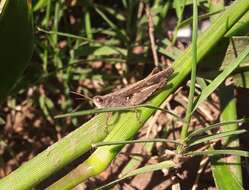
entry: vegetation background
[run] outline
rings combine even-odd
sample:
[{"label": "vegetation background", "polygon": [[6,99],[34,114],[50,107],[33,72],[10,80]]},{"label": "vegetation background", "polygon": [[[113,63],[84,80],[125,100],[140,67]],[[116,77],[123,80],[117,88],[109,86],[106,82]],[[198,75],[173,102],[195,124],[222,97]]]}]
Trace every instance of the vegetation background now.
[{"label": "vegetation background", "polygon": [[[248,26],[249,4],[242,0],[232,1],[198,0],[198,15],[194,15],[193,2],[195,6],[197,1],[157,1],[111,0],[107,1],[69,0],[41,0],[30,2],[15,0],[6,0],[6,9],[1,8],[5,1],[1,0],[0,5],[0,58],[1,62],[0,81],[4,81],[0,90],[0,126],[0,148],[1,158],[0,173],[0,190],[7,186],[11,189],[30,189],[36,185],[36,189],[70,189],[81,182],[87,180],[84,184],[78,185],[78,189],[93,189],[112,181],[119,176],[129,177],[129,173],[139,167],[145,166],[142,176],[135,172],[135,177],[126,179],[112,189],[166,189],[181,184],[182,189],[198,188],[203,189],[248,189],[248,165],[246,159],[241,162],[239,157],[233,157],[239,167],[235,168],[235,175],[227,171],[227,167],[221,168],[215,167],[217,152],[213,152],[184,161],[182,166],[176,173],[164,168],[177,168],[172,162],[165,162],[166,150],[177,149],[175,145],[168,143],[127,144],[120,154],[115,158],[121,147],[117,148],[109,160],[89,175],[77,178],[71,183],[48,186],[52,184],[95,153],[91,144],[102,140],[112,130],[112,126],[91,131],[91,126],[104,125],[109,121],[109,116],[104,113],[96,116],[91,120],[94,113],[78,117],[66,117],[58,119],[56,115],[94,108],[92,101],[81,99],[70,91],[77,92],[89,97],[105,94],[146,77],[157,64],[164,68],[173,65],[175,70],[172,83],[165,92],[152,99],[153,105],[158,106],[162,103],[161,108],[166,109],[171,113],[159,109],[149,121],[149,117],[155,110],[142,108],[141,117],[132,112],[121,116],[128,127],[137,126],[131,134],[123,138],[121,133],[115,140],[127,140],[132,138],[145,139],[168,139],[177,140],[184,136],[184,125],[179,119],[184,119],[190,104],[190,116],[196,111],[189,123],[188,130],[193,131],[220,122],[234,121],[228,128],[221,128],[221,136],[215,136],[218,129],[210,131],[204,130],[208,136],[198,136],[196,143],[188,136],[187,147],[183,152],[187,152],[184,158],[195,155],[190,151],[210,150],[217,146],[223,150],[232,144],[229,154],[248,157],[248,134],[242,134],[240,143],[237,135],[246,131],[237,127],[247,119],[237,120],[247,116],[248,98],[248,57]],[[50,174],[43,174],[32,165],[26,165],[29,170],[19,170],[8,178],[3,178],[27,161],[36,159],[37,167],[47,162],[37,154],[45,150],[47,158],[54,149],[48,147],[64,138],[67,134],[77,134],[81,130],[81,135],[76,137],[86,146],[90,144],[86,150],[71,148],[82,146],[76,141],[70,140],[70,146],[65,146],[52,156],[73,153],[64,160],[60,157],[56,160],[48,160],[55,166],[51,169],[45,168]],[[217,21],[216,28],[210,30],[203,41],[195,42],[195,32],[205,33],[206,23],[211,24]],[[21,176],[40,174],[33,182],[22,183],[15,182],[19,171]],[[189,87],[197,81],[194,95],[199,98],[200,102],[188,103]],[[188,82],[191,64],[198,64],[198,77]],[[146,170],[146,164],[165,164]],[[183,29],[190,32],[190,36],[180,36]],[[88,178],[99,174],[115,159],[109,168],[96,177]],[[238,31],[230,29],[237,24],[241,25]],[[194,29],[193,21],[199,21],[199,27]],[[145,13],[149,10],[153,21],[147,21],[151,18]],[[146,122],[145,127],[138,132],[141,124]],[[211,155],[213,159],[205,160],[206,155]],[[198,148],[188,150],[198,143]],[[231,24],[226,15],[232,16]],[[212,141],[216,143],[214,147],[209,145]],[[216,32],[219,37],[211,38]],[[113,139],[109,135],[106,141]],[[98,160],[94,160],[94,164],[98,165]],[[191,55],[195,50],[198,55]],[[115,129],[122,122],[117,122]],[[154,47],[151,35],[155,40]],[[173,111],[178,117],[172,116]],[[114,113],[112,120],[117,117]],[[165,102],[170,93],[170,98]],[[174,80],[175,75],[179,76]]]}]

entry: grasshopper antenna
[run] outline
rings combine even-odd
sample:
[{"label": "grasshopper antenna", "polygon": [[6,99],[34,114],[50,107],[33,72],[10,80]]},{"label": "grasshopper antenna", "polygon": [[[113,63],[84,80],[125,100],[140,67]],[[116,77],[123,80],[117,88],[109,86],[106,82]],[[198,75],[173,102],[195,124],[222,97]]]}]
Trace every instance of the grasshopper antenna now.
[{"label": "grasshopper antenna", "polygon": [[81,97],[83,98],[76,98],[79,99],[84,99],[82,100],[86,99],[92,102],[93,102],[93,99],[87,96],[77,92],[71,91],[70,92],[70,93]]}]

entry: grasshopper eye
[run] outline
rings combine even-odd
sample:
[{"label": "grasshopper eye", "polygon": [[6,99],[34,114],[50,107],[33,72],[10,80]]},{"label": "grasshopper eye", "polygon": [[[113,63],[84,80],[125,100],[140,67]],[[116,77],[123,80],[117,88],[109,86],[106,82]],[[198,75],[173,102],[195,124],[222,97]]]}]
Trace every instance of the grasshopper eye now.
[{"label": "grasshopper eye", "polygon": [[94,100],[99,103],[102,103],[103,101],[103,99],[101,97],[97,96],[93,98],[95,99]]},{"label": "grasshopper eye", "polygon": [[97,97],[97,101],[99,102],[103,102],[103,99],[99,97]]},{"label": "grasshopper eye", "polygon": [[99,108],[105,107],[104,106],[105,102],[103,98],[100,96],[96,96],[94,97],[93,98],[93,103]]}]

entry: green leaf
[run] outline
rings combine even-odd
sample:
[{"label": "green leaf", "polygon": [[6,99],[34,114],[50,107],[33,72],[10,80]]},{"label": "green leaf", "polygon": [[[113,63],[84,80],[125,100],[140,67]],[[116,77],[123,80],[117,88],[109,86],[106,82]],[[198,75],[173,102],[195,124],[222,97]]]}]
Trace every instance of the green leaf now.
[{"label": "green leaf", "polygon": [[162,42],[162,44],[166,47],[159,47],[158,51],[163,54],[167,56],[173,60],[177,59],[182,53],[183,51],[175,47],[172,47],[171,42],[169,40],[165,39]]},{"label": "green leaf", "polygon": [[233,83],[238,87],[247,88],[248,90],[249,86],[249,71],[244,71],[246,72],[242,72],[234,75],[235,82]]},{"label": "green leaf", "polygon": [[183,13],[186,1],[187,0],[175,0],[173,4],[174,8],[175,6],[176,13],[178,18],[181,17],[181,16]]},{"label": "green leaf", "polygon": [[147,165],[138,169],[132,171],[128,174],[117,180],[111,182],[107,184],[96,189],[97,190],[107,188],[112,186],[123,180],[128,178],[134,176],[145,173],[150,172],[151,172],[164,169],[168,169],[174,167],[176,167],[176,164],[172,161],[164,161],[156,164],[148,165]]},{"label": "green leaf", "polygon": [[49,0],[40,0],[36,1],[36,3],[34,5],[33,10],[34,12],[39,10],[45,7],[47,4]]},{"label": "green leaf", "polygon": [[127,54],[127,50],[120,48],[116,47],[102,46],[98,48],[93,52],[94,57],[95,56],[103,56],[118,55],[126,56]]},{"label": "green leaf", "polygon": [[85,110],[69,113],[58,115],[54,117],[58,119],[58,118],[71,117],[75,117],[85,115],[93,114],[97,113],[112,112],[116,112],[121,111],[119,112],[131,111],[136,112],[137,110],[135,109],[139,108],[143,108],[142,107],[150,109],[161,110],[159,111],[165,112],[171,115],[179,120],[181,120],[181,118],[179,117],[174,113],[165,109],[151,105],[147,104],[140,104],[140,105],[125,107],[119,107],[101,108],[97,108],[93,109]]},{"label": "green leaf", "polygon": [[217,189],[222,190],[245,190],[233,174],[226,163],[219,161],[219,163],[216,159],[212,158],[211,161],[212,167],[211,167],[214,179]]},{"label": "green leaf", "polygon": [[216,128],[220,128],[221,126],[233,124],[241,124],[245,122],[248,122],[248,118],[243,118],[245,119],[241,119],[232,121],[228,121],[222,122],[207,126],[205,128],[201,128],[194,131],[188,135],[186,139],[187,139],[187,140],[192,138],[196,136],[204,133],[212,129]]},{"label": "green leaf", "polygon": [[234,62],[234,63],[227,66],[223,71],[223,72],[216,77],[202,92],[200,96],[197,101],[196,101],[194,105],[193,113],[199,105],[214,91],[215,91],[218,86],[235,70],[244,59],[248,56],[249,52],[249,48],[247,47],[238,57]]},{"label": "green leaf", "polygon": [[225,37],[232,38],[230,37],[236,36],[240,36],[247,35],[249,30],[249,11],[247,11],[240,19],[240,21],[236,23],[235,24],[226,34]]},{"label": "green leaf", "polygon": [[115,19],[119,20],[120,21],[125,21],[126,19],[124,15],[122,15],[118,9],[112,8],[105,6],[98,4],[100,5],[97,5],[98,8],[106,12],[115,17]]},{"label": "green leaf", "polygon": [[52,100],[45,96],[40,96],[39,98],[39,102],[41,109],[46,117],[49,119],[51,119],[50,109],[51,111],[53,107],[54,109],[54,105],[52,101]]},{"label": "green leaf", "polygon": [[249,153],[248,151],[238,150],[230,149],[226,149],[224,150],[211,150],[198,152],[198,151],[193,152],[189,152],[184,155],[189,156],[194,156],[205,155],[209,156],[224,155],[233,155],[245,157],[249,157]]},{"label": "green leaf", "polygon": [[[221,108],[220,119],[221,121],[234,120],[238,119],[237,118],[237,109],[235,91],[234,86],[226,86],[222,85],[220,89],[220,110]],[[238,163],[237,164],[231,165],[229,165],[231,171],[233,171],[235,176],[238,180],[238,181],[242,183],[242,177],[241,158],[238,156],[231,156],[229,160],[229,161]],[[222,144],[223,146],[231,148],[235,148],[240,147],[240,144],[239,139],[237,135],[232,135],[227,138],[223,138]],[[227,125],[222,127],[221,129],[222,131],[237,130],[239,127],[239,125],[235,123],[233,124]]]},{"label": "green leaf", "polygon": [[0,102],[4,100],[19,78],[22,74],[29,63],[33,50],[33,37],[32,14],[31,5],[25,0],[7,0],[0,15],[0,63],[1,61],[0,70]]},{"label": "green leaf", "polygon": [[[235,130],[224,132],[219,133],[214,135],[211,135],[204,137],[201,138],[196,140],[197,139],[193,139],[189,142],[187,142],[187,143],[189,147],[192,146],[205,142],[213,141],[223,137],[227,137],[228,136],[241,134],[246,132],[247,131],[243,129],[241,130]],[[195,142],[192,142],[193,141]]]},{"label": "green leaf", "polygon": [[124,40],[125,43],[127,40],[127,38],[125,32],[122,30],[117,26],[105,15],[103,11],[102,11],[96,7],[94,7],[96,11],[109,26],[115,31],[117,36],[120,40]]},{"label": "green leaf", "polygon": [[[213,15],[215,15],[219,13],[220,13],[225,10],[224,8],[220,8],[220,9],[207,13],[208,14],[199,15],[198,18],[199,21],[206,19]],[[193,19],[193,17],[191,17],[185,20],[180,23],[180,27],[183,27],[188,25],[191,24],[191,23]]]},{"label": "green leaf", "polygon": [[[249,88],[249,57],[248,57],[240,64],[239,71],[239,72],[233,75],[234,79],[234,82],[235,86],[245,88]],[[246,35],[245,37],[241,36],[243,37],[237,37],[233,38],[233,50],[231,50],[229,51],[234,53],[233,54],[231,53],[227,56],[226,57],[225,61],[226,61],[230,60],[243,50],[249,43],[249,39]],[[232,47],[228,48],[231,49],[232,49]],[[233,55],[234,54],[236,55]]]}]

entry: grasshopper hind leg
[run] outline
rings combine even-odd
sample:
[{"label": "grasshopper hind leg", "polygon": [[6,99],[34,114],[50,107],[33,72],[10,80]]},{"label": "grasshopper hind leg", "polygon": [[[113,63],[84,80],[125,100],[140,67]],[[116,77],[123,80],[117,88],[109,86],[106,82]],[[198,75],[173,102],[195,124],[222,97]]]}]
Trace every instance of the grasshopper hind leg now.
[{"label": "grasshopper hind leg", "polygon": [[112,121],[111,120],[111,118],[113,114],[112,112],[108,112],[107,115],[106,123],[106,127],[108,130],[108,126],[112,124],[108,122]]},{"label": "grasshopper hind leg", "polygon": [[137,121],[138,119],[139,124],[142,124],[142,121],[140,119],[140,115],[138,110],[136,109],[138,108],[133,108],[136,110],[134,110],[136,115]]}]

